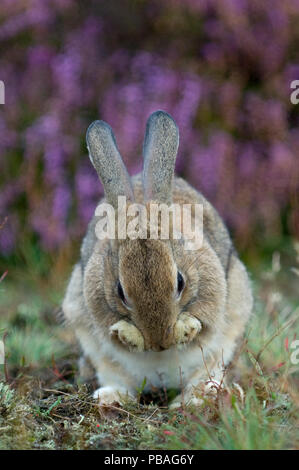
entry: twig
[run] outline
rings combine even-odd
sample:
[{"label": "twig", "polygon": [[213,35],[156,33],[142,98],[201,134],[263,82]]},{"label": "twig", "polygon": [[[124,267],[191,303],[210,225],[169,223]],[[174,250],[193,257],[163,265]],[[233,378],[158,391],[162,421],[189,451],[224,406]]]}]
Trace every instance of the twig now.
[{"label": "twig", "polygon": [[156,408],[150,416],[145,419],[144,418],[144,422],[149,421],[159,409],[160,408]]},{"label": "twig", "polygon": [[157,421],[151,420],[148,418],[142,418],[131,413],[124,409],[117,407],[113,405],[98,405],[102,408],[108,408],[113,409],[126,414],[129,416],[134,417],[132,418],[138,419],[144,422],[146,421],[151,422],[155,424],[157,424]]},{"label": "twig", "polygon": [[[10,378],[9,377],[7,363],[6,355],[4,352],[4,374],[6,383],[8,383],[10,382]],[[5,341],[8,335],[8,333],[6,330],[3,335],[2,341],[3,341],[4,347],[5,349]]]},{"label": "twig", "polygon": [[50,389],[43,388],[44,391],[56,393],[65,395],[72,396],[72,394],[61,391],[60,390]]},{"label": "twig", "polygon": [[[149,421],[155,424],[157,424],[157,422],[149,419],[152,417],[152,416],[158,409],[155,410],[153,414],[146,418],[142,418],[131,413],[126,410],[123,409],[112,405],[100,405],[101,408],[105,408],[105,407],[113,409],[124,413],[137,419],[139,419],[145,422],[145,421]],[[42,389],[49,392],[59,393],[73,397],[73,394],[64,392],[58,390],[50,389]],[[89,404],[94,406],[96,403],[84,400],[83,400],[79,398],[77,399],[82,403]]]},{"label": "twig", "polygon": [[8,273],[8,271],[5,271],[0,278],[0,283],[4,280]]},{"label": "twig", "polygon": [[204,356],[203,349],[200,345],[200,347],[202,354],[203,362],[207,372],[209,378],[212,383],[212,378],[207,366]]},{"label": "twig", "polygon": [[181,392],[182,399],[181,404],[182,402],[182,408],[184,414],[185,412],[185,408],[186,408],[185,404],[184,389],[183,383],[182,372],[181,366],[179,367],[180,375]]},{"label": "twig", "polygon": [[279,328],[270,338],[260,350],[257,355],[256,357],[256,361],[259,361],[259,359],[261,355],[273,340],[281,334],[282,332],[283,331],[294,323],[299,317],[299,315],[295,313],[298,311],[299,314],[299,309],[296,309],[292,318]]},{"label": "twig", "polygon": [[61,419],[71,420],[71,418],[64,416],[62,416],[52,412],[51,415]]},{"label": "twig", "polygon": [[54,356],[54,353],[52,356],[52,370],[55,376],[58,377],[58,378],[66,383],[69,383],[59,371],[56,364]]}]

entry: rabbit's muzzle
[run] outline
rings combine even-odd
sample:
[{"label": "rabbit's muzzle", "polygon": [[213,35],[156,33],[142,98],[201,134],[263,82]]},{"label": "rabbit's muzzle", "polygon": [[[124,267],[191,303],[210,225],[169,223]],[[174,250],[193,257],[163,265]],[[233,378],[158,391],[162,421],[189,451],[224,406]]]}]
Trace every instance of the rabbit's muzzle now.
[{"label": "rabbit's muzzle", "polygon": [[192,342],[200,332],[202,328],[201,322],[197,319],[187,314],[182,314],[176,322],[172,325],[160,328],[156,328],[153,332],[146,331],[142,333],[136,326],[123,320],[120,321],[111,326],[110,333],[112,340],[117,342],[128,349],[133,352],[141,352],[147,350],[151,350],[156,352],[160,352],[168,349],[175,345],[178,346]]},{"label": "rabbit's muzzle", "polygon": [[156,328],[156,334],[151,333],[146,330],[143,332],[133,324],[123,320],[121,320],[110,327],[110,336],[112,341],[121,345],[132,352],[141,352],[146,350],[150,350],[158,352],[168,349],[175,343],[174,326],[168,326],[167,328],[160,330]]},{"label": "rabbit's muzzle", "polygon": [[148,347],[146,348],[158,352],[163,351],[168,349],[175,344],[174,329],[174,324],[173,326],[169,326],[162,330],[159,335],[157,334],[151,335],[149,339],[146,342]]},{"label": "rabbit's muzzle", "polygon": [[194,317],[187,314],[181,314],[178,319],[173,326],[170,326],[164,329],[161,333],[161,340],[157,342],[156,340],[152,342],[149,348],[155,351],[162,351],[168,349],[173,346],[181,346],[185,344],[191,343],[198,335],[202,329],[202,325],[200,321]]}]

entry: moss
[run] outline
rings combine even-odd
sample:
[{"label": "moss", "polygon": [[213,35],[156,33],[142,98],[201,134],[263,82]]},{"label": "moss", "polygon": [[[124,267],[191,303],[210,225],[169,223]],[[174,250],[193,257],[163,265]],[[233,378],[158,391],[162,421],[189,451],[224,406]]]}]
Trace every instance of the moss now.
[{"label": "moss", "polygon": [[[299,280],[290,271],[287,294],[284,290],[286,271],[277,270],[277,262],[275,269],[266,269],[255,281],[256,296],[260,300],[256,303],[255,314],[248,328],[247,338],[239,352],[238,368],[230,371],[231,378],[238,384],[219,390],[216,399],[206,397],[203,407],[171,411],[166,407],[176,391],[154,390],[149,394],[143,395],[144,376],[140,378],[139,404],[128,401],[123,406],[101,409],[91,397],[92,388],[95,384],[80,384],[77,380],[77,352],[71,336],[57,321],[51,301],[36,292],[36,286],[21,295],[19,289],[6,283],[2,286],[7,295],[0,304],[0,336],[5,330],[8,334],[5,344],[8,375],[8,383],[4,377],[4,368],[0,364],[0,449],[276,449],[299,448],[299,430],[298,394],[299,386],[298,367],[292,365],[290,344],[299,327],[295,318],[299,299],[290,295]],[[17,292],[9,310],[6,299],[13,299],[13,291]],[[54,298],[60,298],[61,294],[57,292]]]}]

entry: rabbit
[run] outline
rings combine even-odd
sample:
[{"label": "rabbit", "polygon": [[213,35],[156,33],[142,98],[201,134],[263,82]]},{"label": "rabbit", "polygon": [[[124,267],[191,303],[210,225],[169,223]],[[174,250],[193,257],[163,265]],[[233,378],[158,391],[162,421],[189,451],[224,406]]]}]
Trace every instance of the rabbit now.
[{"label": "rabbit", "polygon": [[195,250],[186,250],[182,240],[172,237],[168,239],[156,238],[97,238],[96,227],[99,218],[95,215],[90,222],[81,247],[81,259],[74,267],[66,292],[62,307],[66,321],[73,329],[82,349],[80,371],[94,370],[100,387],[93,394],[103,407],[122,402],[125,397],[136,400],[138,389],[143,382],[145,392],[154,387],[177,389],[181,392],[170,405],[174,408],[181,406],[183,399],[185,404],[201,405],[203,396],[221,383],[225,369],[233,359],[237,346],[243,337],[246,324],[252,312],[253,298],[249,276],[234,247],[227,229],[214,207],[195,189],[183,179],[173,175],[179,142],[179,129],[169,113],[160,110],[153,113],[147,121],[143,150],[144,161],[143,172],[130,178],[119,152],[113,132],[109,125],[102,121],[93,122],[87,130],[87,145],[90,159],[103,185],[105,198],[101,201],[109,204],[118,211],[118,197],[125,196],[128,206],[135,202],[145,206],[148,213],[151,203],[172,204],[200,204],[203,208],[203,234],[201,246]]}]

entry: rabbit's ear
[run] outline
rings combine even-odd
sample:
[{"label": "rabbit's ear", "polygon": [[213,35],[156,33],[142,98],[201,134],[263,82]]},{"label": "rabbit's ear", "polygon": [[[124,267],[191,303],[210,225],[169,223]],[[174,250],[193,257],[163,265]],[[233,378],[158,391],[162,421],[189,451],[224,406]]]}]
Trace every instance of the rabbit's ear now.
[{"label": "rabbit's ear", "polygon": [[143,174],[144,195],[146,201],[153,200],[163,203],[171,204],[172,198],[172,187],[175,163],[179,142],[179,133],[177,125],[171,116],[167,113],[163,111],[155,111],[149,118],[147,122],[146,131],[143,148],[144,161]]},{"label": "rabbit's ear", "polygon": [[129,201],[134,202],[134,196],[130,178],[119,152],[113,132],[110,126],[103,121],[95,121],[88,128],[86,136],[87,145],[90,159],[102,182],[104,189],[106,200],[116,208],[118,201],[118,196],[125,196]]}]

